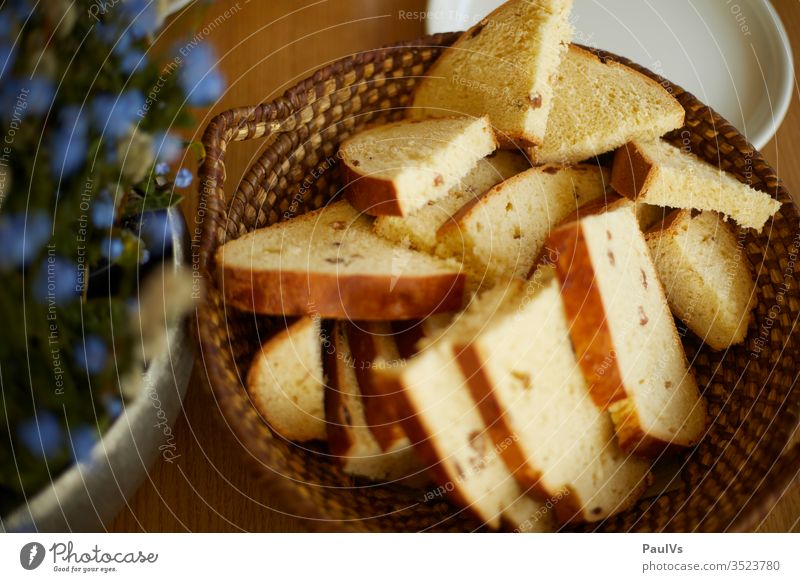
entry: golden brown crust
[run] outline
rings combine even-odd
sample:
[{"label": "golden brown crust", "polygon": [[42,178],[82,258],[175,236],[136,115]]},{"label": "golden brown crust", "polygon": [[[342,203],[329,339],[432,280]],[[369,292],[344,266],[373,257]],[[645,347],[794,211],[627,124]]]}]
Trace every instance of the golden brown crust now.
[{"label": "golden brown crust", "polygon": [[366,421],[375,439],[383,450],[387,451],[407,436],[397,421],[397,413],[393,406],[395,400],[392,395],[383,393],[386,384],[379,381],[374,366],[375,359],[381,358],[388,361],[397,357],[397,353],[390,353],[383,342],[393,342],[390,324],[383,322],[363,322],[355,323],[347,322],[347,328],[353,364],[361,391]]},{"label": "golden brown crust", "polygon": [[323,366],[327,380],[324,399],[326,419],[326,426],[329,449],[332,455],[339,457],[347,457],[355,443],[348,427],[353,423],[346,406],[342,394],[345,388],[343,384],[344,371],[342,367],[349,364],[344,356],[347,352],[347,346],[342,345],[347,336],[342,334],[340,327],[344,322],[335,322],[330,334],[328,349],[323,349]]},{"label": "golden brown crust", "polygon": [[557,252],[556,274],[559,281],[565,312],[570,323],[570,333],[579,363],[593,400],[597,406],[603,409],[626,396],[610,331],[605,315],[602,298],[596,284],[588,248],[580,223],[570,223],[551,232],[549,246]]},{"label": "golden brown crust", "polygon": [[257,270],[228,266],[220,262],[218,275],[223,287],[226,303],[239,309],[264,314],[290,316],[316,314],[323,318],[369,320],[400,320],[424,318],[434,313],[456,311],[462,307],[465,276],[461,273],[446,273],[426,276],[400,275],[393,281],[393,277],[382,275],[344,275],[332,273],[313,273],[293,271],[277,271]]},{"label": "golden brown crust", "polygon": [[656,236],[660,236],[667,233],[678,219],[681,217],[682,213],[687,211],[678,209],[672,212],[665,217],[662,221],[658,222],[649,228],[645,234],[649,239],[651,235]]},{"label": "golden brown crust", "polygon": [[341,165],[342,180],[345,187],[344,197],[353,207],[362,212],[374,216],[405,216],[400,205],[396,188],[392,181],[378,177],[365,175],[348,165],[348,160],[344,159]]},{"label": "golden brown crust", "polygon": [[653,458],[663,455],[671,455],[695,444],[701,440],[701,435],[691,442],[684,444],[671,443],[654,437],[644,431],[634,405],[630,398],[624,398],[613,405],[608,409],[615,428],[620,448],[625,454],[634,454],[649,458]]},{"label": "golden brown crust", "polygon": [[616,192],[625,197],[633,200],[647,192],[657,172],[657,167],[653,162],[633,141],[617,149],[612,167],[611,186]]}]

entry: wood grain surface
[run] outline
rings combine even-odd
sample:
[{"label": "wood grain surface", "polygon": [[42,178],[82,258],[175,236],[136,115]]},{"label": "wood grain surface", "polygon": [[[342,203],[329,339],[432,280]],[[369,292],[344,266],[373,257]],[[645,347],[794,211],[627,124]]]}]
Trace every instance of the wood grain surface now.
[{"label": "wood grain surface", "polygon": [[[357,51],[378,47],[396,40],[416,38],[424,34],[424,21],[406,16],[410,12],[424,10],[425,0],[222,0],[205,9],[192,9],[171,19],[159,45],[175,44],[180,31],[196,30],[216,45],[229,86],[226,96],[210,111],[199,111],[197,134],[188,136],[197,140],[211,116],[230,107],[254,104],[270,100],[327,63]],[[178,457],[170,463],[162,459],[152,467],[148,479],[107,529],[117,532],[228,531],[305,531],[302,522],[272,509],[272,500],[244,462],[244,454],[231,429],[225,425],[202,372],[202,362],[197,363],[186,397],[184,409],[174,429]],[[767,156],[794,195],[800,194],[800,106],[796,90],[789,113],[777,135],[764,150]],[[795,486],[783,496],[760,526],[759,531],[800,532],[800,487]],[[257,152],[257,144],[238,144],[230,149],[227,164],[229,185],[237,183]],[[800,29],[800,0],[778,0],[774,2],[791,36]],[[194,216],[194,200],[186,200],[183,207],[190,218]],[[795,62],[800,62],[799,46],[794,46]]]}]

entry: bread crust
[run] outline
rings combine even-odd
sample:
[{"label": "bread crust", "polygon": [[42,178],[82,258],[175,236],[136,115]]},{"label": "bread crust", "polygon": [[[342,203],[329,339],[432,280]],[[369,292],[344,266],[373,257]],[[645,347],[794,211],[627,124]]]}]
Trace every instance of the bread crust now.
[{"label": "bread crust", "polygon": [[676,444],[656,438],[646,433],[642,428],[640,420],[633,403],[628,397],[610,406],[609,412],[616,431],[618,441],[621,449],[628,454],[634,454],[649,458],[654,458],[659,456],[676,454],[687,447],[693,446],[702,440],[703,434],[685,444]]},{"label": "bread crust", "polygon": [[606,319],[601,295],[594,280],[594,270],[580,223],[571,223],[555,229],[550,235],[550,246],[557,253],[556,270],[566,314],[571,326],[571,335],[577,358],[593,400],[597,406],[604,410],[626,396],[609,327]]},{"label": "bread crust", "polygon": [[611,186],[619,194],[629,199],[634,200],[646,193],[649,189],[658,172],[656,164],[632,141],[616,150],[612,167]]},{"label": "bread crust", "polygon": [[350,455],[355,442],[348,427],[350,425],[342,397],[344,387],[341,383],[341,367],[349,364],[339,355],[347,352],[342,344],[343,338],[340,328],[344,323],[336,321],[333,326],[330,335],[328,349],[323,350],[323,366],[327,380],[324,397],[328,443],[331,454],[338,457],[346,457]]},{"label": "bread crust", "polygon": [[424,318],[434,313],[456,311],[462,308],[465,279],[464,273],[446,273],[428,276],[400,275],[393,281],[393,277],[382,275],[344,275],[312,272],[255,270],[228,266],[221,262],[218,267],[226,302],[239,309],[262,314],[293,316],[315,314],[323,318],[367,320],[400,320]]},{"label": "bread crust", "polygon": [[341,166],[342,179],[345,188],[344,197],[352,206],[361,212],[374,216],[405,216],[399,201],[397,191],[393,181],[375,176],[366,175],[351,167],[345,157]]},{"label": "bread crust", "polygon": [[388,360],[397,356],[387,353],[381,341],[395,341],[390,337],[384,339],[378,336],[388,336],[392,333],[390,324],[383,322],[361,322],[357,324],[346,322],[347,331],[356,375],[361,390],[365,416],[371,432],[383,451],[388,451],[400,441],[406,438],[405,432],[397,421],[398,416],[394,406],[395,400],[392,395],[383,393],[386,384],[379,381],[372,363],[378,358]]}]

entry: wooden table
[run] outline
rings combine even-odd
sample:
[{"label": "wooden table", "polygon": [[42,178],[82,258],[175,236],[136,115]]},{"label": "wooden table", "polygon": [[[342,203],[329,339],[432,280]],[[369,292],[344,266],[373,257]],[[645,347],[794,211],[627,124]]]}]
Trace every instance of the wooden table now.
[{"label": "wooden table", "polygon": [[[216,2],[203,13],[195,10],[172,19],[162,42],[174,42],[178,31],[193,27],[203,32],[218,47],[230,88],[220,103],[199,120],[196,140],[212,115],[231,107],[268,101],[330,61],[360,50],[377,47],[395,40],[422,37],[425,22],[405,17],[403,13],[424,10],[425,0],[225,0]],[[151,469],[149,478],[109,527],[110,531],[304,531],[301,522],[271,510],[270,496],[253,479],[232,430],[221,423],[219,410],[198,367],[191,380],[183,412],[174,429],[179,457],[173,462],[160,461]],[[788,116],[780,131],[764,151],[792,192],[800,193],[800,164],[796,163],[800,146],[800,107],[796,93]],[[800,486],[787,493],[761,525],[760,531],[800,531]],[[238,181],[257,149],[252,145],[235,144],[228,158],[229,184]],[[796,0],[776,0],[776,7],[789,31],[800,30],[800,2]],[[194,201],[187,201],[185,211],[193,217]],[[795,60],[800,63],[800,53],[795,45]]]}]

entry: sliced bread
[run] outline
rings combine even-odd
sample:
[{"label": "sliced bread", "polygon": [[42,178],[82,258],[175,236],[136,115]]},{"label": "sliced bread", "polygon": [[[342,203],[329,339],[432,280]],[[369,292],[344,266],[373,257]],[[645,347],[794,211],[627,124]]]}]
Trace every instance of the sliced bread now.
[{"label": "sliced bread", "polygon": [[345,198],[356,208],[370,215],[406,216],[431,201],[445,196],[478,162],[496,149],[497,143],[492,129],[486,117],[471,118],[460,117],[412,121],[402,121],[379,126],[360,132],[341,144],[342,172],[345,188]]},{"label": "sliced bread", "polygon": [[553,82],[572,34],[568,19],[573,0],[510,0],[468,30],[438,58],[416,90],[410,114],[415,118],[461,114],[472,116],[488,115],[501,141],[531,145],[541,143],[544,138],[548,115],[553,105]]},{"label": "sliced bread", "polygon": [[685,112],[677,100],[660,84],[635,70],[613,60],[603,61],[593,52],[575,45],[571,45],[559,71],[554,94],[554,104],[549,117],[544,143],[531,154],[540,163],[576,163],[613,150],[634,139],[655,139],[683,125]]},{"label": "sliced bread", "polygon": [[[593,402],[575,358],[557,282],[545,274],[536,282],[513,281],[506,287],[496,288],[486,293],[506,295],[500,307],[492,313],[484,313],[479,302],[474,303],[460,320],[459,336],[474,336],[471,342],[456,347],[463,372],[496,445],[523,488],[532,488],[550,500],[560,521],[598,521],[630,507],[647,487],[649,480],[649,463],[620,451],[610,416]],[[519,335],[519,329],[527,330],[523,341]]]},{"label": "sliced bread", "polygon": [[412,446],[407,440],[404,446],[396,446],[390,451],[384,452],[370,430],[365,417],[364,406],[352,354],[349,345],[347,322],[337,321],[334,325],[325,354],[325,365],[329,382],[325,392],[325,406],[328,440],[330,451],[341,462],[344,473],[377,481],[398,480],[423,470]]},{"label": "sliced bread", "polygon": [[247,389],[254,405],[271,429],[285,438],[296,441],[306,441],[326,438],[324,403],[324,379],[323,375],[320,322],[318,318],[302,317],[276,334],[263,344],[254,357],[247,376]]},{"label": "sliced bread", "polygon": [[[395,331],[389,322],[353,322],[346,324],[355,372],[361,391],[365,420],[375,439],[385,452],[408,447],[410,443],[404,430],[399,422],[397,413],[394,409],[394,395],[382,392],[387,386],[376,377],[380,368],[405,366],[405,359],[413,354],[408,352],[410,342],[403,340],[397,341]],[[415,335],[416,328],[402,333]],[[401,348],[407,353],[401,355]]]},{"label": "sliced bread", "polygon": [[700,338],[713,349],[722,350],[744,341],[752,311],[757,302],[752,270],[744,250],[744,238],[740,241],[718,214],[711,212],[695,212],[681,209],[670,215],[662,225],[648,233],[646,237],[660,279],[665,287],[668,302],[673,312]]},{"label": "sliced bread", "polygon": [[584,217],[578,222],[559,227],[550,236],[550,246],[557,250],[556,272],[561,286],[562,297],[570,324],[570,332],[582,370],[595,403],[611,412],[621,447],[626,452],[657,454],[670,446],[683,447],[697,444],[707,424],[705,404],[689,366],[672,316],[643,235],[639,228],[632,203],[624,199],[611,205],[602,213]]},{"label": "sliced bread", "polygon": [[248,234],[221,247],[215,258],[226,301],[237,308],[263,314],[288,315],[317,314],[324,318],[374,320],[397,319],[420,319],[437,312],[459,310],[462,304],[464,279],[459,266],[412,250],[399,248],[373,233],[371,221],[342,200],[326,207]]},{"label": "sliced bread", "polygon": [[781,204],[767,194],[756,190],[741,182],[721,169],[662,140],[643,141],[637,140],[624,146],[617,151],[614,161],[612,175],[612,185],[617,192],[628,198],[654,205],[677,208],[716,211],[737,222],[740,226],[760,231],[770,217],[778,211]]},{"label": "sliced bread", "polygon": [[542,166],[530,169],[507,180],[469,202],[438,230],[437,254],[462,260],[471,279],[486,279],[490,282],[515,277],[525,277],[538,257],[547,236],[551,229],[586,203],[604,197],[609,181],[606,169],[592,165],[578,165],[571,167]]},{"label": "sliced bread", "polygon": [[[497,528],[504,516],[518,525],[526,523],[528,530],[545,531],[552,527],[551,516],[544,503],[534,498],[523,504],[532,517],[523,519],[520,514],[520,499],[525,493],[505,464],[493,442],[472,397],[453,351],[453,334],[446,330],[443,335],[426,344],[423,350],[401,367],[381,370],[380,380],[388,385],[384,391],[395,395],[397,409],[405,430],[427,467],[434,476],[441,490],[447,492],[456,502],[492,528]],[[486,310],[491,312],[494,306],[486,304]]]},{"label": "sliced bread", "polygon": [[495,154],[480,161],[446,196],[429,202],[424,206],[406,217],[386,216],[377,217],[374,222],[375,233],[398,244],[433,254],[437,245],[436,234],[438,229],[444,223],[460,208],[466,203],[495,185],[529,168],[530,163],[525,156],[509,151],[497,151]]}]

